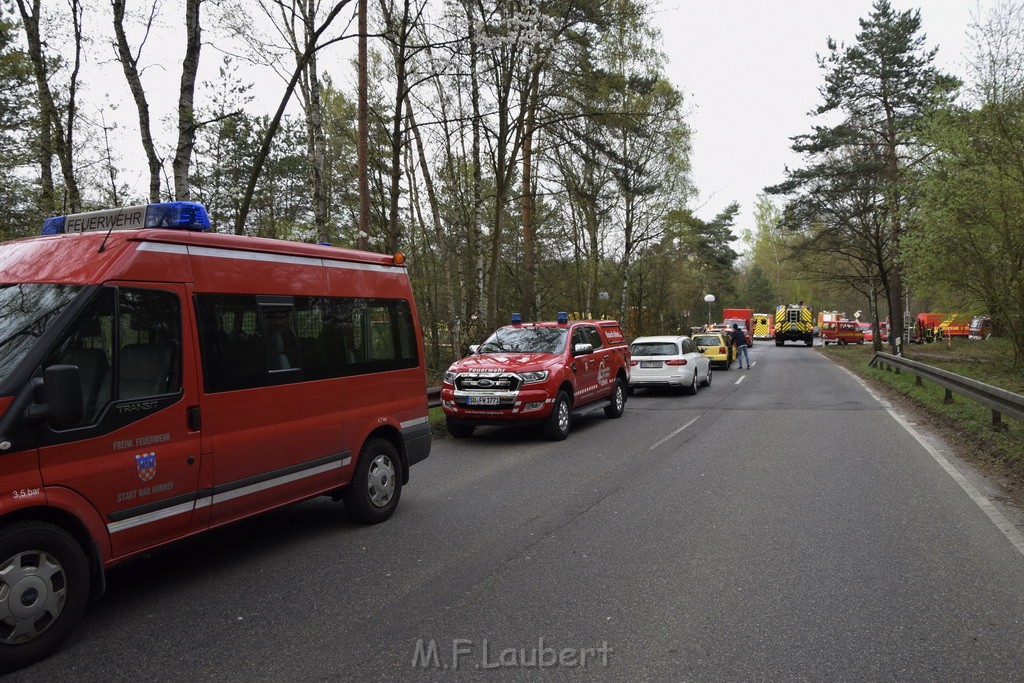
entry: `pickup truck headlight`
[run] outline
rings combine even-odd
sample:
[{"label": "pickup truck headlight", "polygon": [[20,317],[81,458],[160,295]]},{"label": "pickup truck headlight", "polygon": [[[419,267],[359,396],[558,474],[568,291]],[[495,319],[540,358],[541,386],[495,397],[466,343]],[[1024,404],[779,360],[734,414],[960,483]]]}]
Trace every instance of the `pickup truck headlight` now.
[{"label": "pickup truck headlight", "polygon": [[542,371],[536,371],[519,373],[520,377],[522,378],[524,383],[533,383],[545,381],[548,377],[548,373],[547,369]]},{"label": "pickup truck headlight", "polygon": [[444,373],[444,383],[454,384],[454,381],[458,373],[449,370]]}]

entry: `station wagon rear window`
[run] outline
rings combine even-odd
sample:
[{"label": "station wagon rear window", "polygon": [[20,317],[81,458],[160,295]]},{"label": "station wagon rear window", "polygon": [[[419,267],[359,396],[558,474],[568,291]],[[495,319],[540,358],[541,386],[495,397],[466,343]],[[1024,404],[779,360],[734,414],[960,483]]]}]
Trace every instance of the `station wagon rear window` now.
[{"label": "station wagon rear window", "polygon": [[669,342],[644,342],[646,343],[635,344],[631,346],[631,354],[635,356],[674,356],[679,354],[679,348],[675,343]]}]

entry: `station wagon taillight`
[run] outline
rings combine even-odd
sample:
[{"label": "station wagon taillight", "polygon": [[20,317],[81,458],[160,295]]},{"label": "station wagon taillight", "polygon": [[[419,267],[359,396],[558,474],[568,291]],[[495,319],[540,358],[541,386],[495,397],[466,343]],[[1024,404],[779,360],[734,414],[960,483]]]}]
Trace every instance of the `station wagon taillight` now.
[{"label": "station wagon taillight", "polygon": [[665,362],[665,366],[683,366],[687,365],[687,359],[672,359]]}]

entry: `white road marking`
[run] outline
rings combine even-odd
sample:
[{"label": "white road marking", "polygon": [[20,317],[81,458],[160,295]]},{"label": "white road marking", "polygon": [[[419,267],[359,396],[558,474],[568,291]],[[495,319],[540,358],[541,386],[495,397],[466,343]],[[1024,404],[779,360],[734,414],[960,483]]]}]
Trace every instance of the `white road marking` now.
[{"label": "white road marking", "polygon": [[933,458],[980,508],[993,523],[1013,545],[1020,554],[1024,556],[1024,536],[995,506],[988,498],[981,493],[931,444],[908,422],[901,416],[893,410],[890,403],[879,396],[859,377],[850,371],[846,370],[877,401],[886,409],[890,416],[918,441]]},{"label": "white road marking", "polygon": [[663,444],[684,430],[695,422],[699,417],[694,418],[683,426],[676,430],[671,433],[663,439],[649,448],[652,450]]},{"label": "white road marking", "polygon": [[738,385],[743,382],[746,377],[746,375],[742,375],[735,383],[735,385]]}]

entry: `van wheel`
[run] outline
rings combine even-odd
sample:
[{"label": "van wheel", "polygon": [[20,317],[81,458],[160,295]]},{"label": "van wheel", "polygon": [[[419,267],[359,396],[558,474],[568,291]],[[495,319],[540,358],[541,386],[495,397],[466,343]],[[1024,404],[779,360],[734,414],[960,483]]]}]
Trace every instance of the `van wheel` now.
[{"label": "van wheel", "polygon": [[401,492],[401,467],[397,451],[391,442],[382,438],[370,438],[361,451],[351,483],[344,489],[342,496],[346,509],[352,517],[361,522],[373,524],[387,520],[397,507]]},{"label": "van wheel", "polygon": [[475,425],[468,425],[456,423],[451,420],[446,418],[446,428],[450,435],[455,438],[466,438],[471,436],[475,431]]},{"label": "van wheel", "polygon": [[621,417],[624,411],[624,406],[626,401],[625,390],[621,378],[616,378],[614,388],[610,400],[609,405],[604,408],[605,415],[610,418],[617,418]]},{"label": "van wheel", "polygon": [[546,437],[551,440],[563,440],[568,436],[571,425],[571,406],[567,394],[563,391],[559,391],[556,397],[551,413],[545,420],[543,426],[543,430]]},{"label": "van wheel", "polygon": [[12,524],[0,530],[0,673],[20,668],[48,656],[66,639],[83,614],[89,593],[88,561],[79,543],[64,530],[49,523],[26,521]]}]

